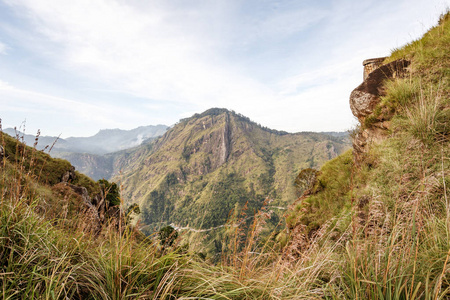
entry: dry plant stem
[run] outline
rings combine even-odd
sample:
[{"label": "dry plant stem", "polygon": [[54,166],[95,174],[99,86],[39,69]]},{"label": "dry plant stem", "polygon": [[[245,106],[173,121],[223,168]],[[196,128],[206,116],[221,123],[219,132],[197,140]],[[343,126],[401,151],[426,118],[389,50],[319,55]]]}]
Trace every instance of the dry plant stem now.
[{"label": "dry plant stem", "polygon": [[439,292],[441,288],[442,284],[442,279],[445,273],[446,269],[446,265],[447,265],[450,254],[450,248],[449,248],[443,268],[442,272],[439,278],[438,285],[437,283],[435,297],[434,299],[437,300],[438,298]]},{"label": "dry plant stem", "polygon": [[413,271],[411,287],[410,292],[410,297],[412,300],[412,297],[414,285],[416,270],[417,256],[418,254],[419,236],[417,236],[415,254],[413,267]]},{"label": "dry plant stem", "polygon": [[[356,228],[356,223],[355,216],[356,212],[355,205],[355,201],[353,193],[354,185],[354,179],[355,165],[353,164],[350,175],[350,195],[351,199],[352,217],[352,230],[354,253],[355,253],[354,258],[354,264],[353,262],[354,268],[354,274],[355,278],[354,279],[356,284],[358,282],[357,269],[358,249],[357,249]],[[356,290],[356,299],[358,300],[358,293]]]},{"label": "dry plant stem", "polygon": [[445,178],[444,163],[444,150],[442,145],[441,150],[441,162],[442,176],[444,191],[444,196],[446,207],[446,220],[447,230],[450,231],[450,207],[447,196],[447,191]]}]

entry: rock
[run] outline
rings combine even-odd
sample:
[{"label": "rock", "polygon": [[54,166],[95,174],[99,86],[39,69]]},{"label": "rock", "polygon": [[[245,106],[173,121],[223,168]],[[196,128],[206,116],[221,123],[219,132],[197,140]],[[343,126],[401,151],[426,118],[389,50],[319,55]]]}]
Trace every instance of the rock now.
[{"label": "rock", "polygon": [[[407,74],[407,68],[411,62],[405,60],[397,60],[379,67],[367,75],[363,83],[353,90],[350,96],[350,107],[354,116],[358,118],[359,122],[363,125],[361,130],[356,133],[353,139],[354,158],[356,163],[362,160],[363,154],[367,152],[367,145],[378,142],[384,139],[386,130],[389,129],[390,122],[382,119],[375,121],[367,129],[363,124],[366,118],[372,114],[375,107],[379,104],[381,97],[385,95],[383,84],[388,79],[403,77]],[[376,64],[381,61],[375,61]],[[376,67],[375,63],[372,67]]]},{"label": "rock", "polygon": [[2,161],[5,155],[4,153],[4,149],[3,146],[0,146],[0,163]]},{"label": "rock", "polygon": [[95,234],[99,234],[102,227],[102,223],[100,219],[97,207],[92,204],[91,199],[87,190],[85,187],[77,186],[78,185],[67,184],[73,191],[81,196],[83,200],[83,204],[85,205],[85,209],[84,213],[87,219],[87,222],[85,222],[86,227],[85,230],[91,232]]},{"label": "rock", "polygon": [[363,61],[364,70],[363,79],[365,80],[369,74],[382,65],[384,61],[387,57],[381,57],[379,58],[375,58],[367,59]]},{"label": "rock", "polygon": [[71,166],[71,168],[63,174],[62,179],[61,177],[61,182],[68,182],[72,181],[76,178],[75,167]]},{"label": "rock", "polygon": [[230,151],[230,134],[231,136],[230,129],[230,124],[229,115],[230,114],[226,113],[225,118],[225,122],[221,139],[219,154],[219,166],[225,163],[228,159],[228,158]]},{"label": "rock", "polygon": [[350,107],[354,116],[356,116],[360,122],[363,122],[365,117],[371,114],[373,110],[380,100],[380,97],[384,95],[383,84],[384,81],[391,78],[403,77],[407,72],[406,68],[409,66],[410,62],[406,60],[397,60],[381,66],[369,74],[362,84],[352,91],[350,98]]}]

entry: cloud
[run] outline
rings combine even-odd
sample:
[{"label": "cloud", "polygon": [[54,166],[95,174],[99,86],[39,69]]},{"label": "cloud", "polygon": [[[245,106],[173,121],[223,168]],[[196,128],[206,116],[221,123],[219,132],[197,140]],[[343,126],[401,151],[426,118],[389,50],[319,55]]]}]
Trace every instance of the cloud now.
[{"label": "cloud", "polygon": [[200,27],[188,12],[171,11],[155,5],[143,12],[122,3],[97,1],[54,2],[46,1],[16,1],[14,5],[26,8],[34,17],[34,24],[42,36],[62,46],[62,62],[67,69],[89,76],[93,79],[106,81],[139,97],[164,101],[174,101],[194,105],[201,108],[207,108],[213,106],[235,106],[243,101],[251,101],[258,98],[260,102],[268,101],[270,92],[266,87],[253,79],[240,74],[238,67],[231,65],[221,57],[214,55],[214,43],[205,43],[210,36],[202,37],[196,32],[190,30]]},{"label": "cloud", "polygon": [[[406,32],[423,32],[427,29],[407,22],[411,19],[417,20],[419,12],[413,11],[418,7],[429,16],[433,9],[419,1],[401,1],[394,3],[387,1],[334,1],[325,6],[321,2],[279,1],[274,2],[217,0],[200,2],[182,1],[125,1],[87,0],[67,1],[45,0],[7,0],[7,4],[21,19],[20,26],[14,29],[21,47],[27,47],[46,69],[72,75],[78,82],[67,83],[67,88],[84,88],[81,82],[88,81],[90,86],[105,90],[104,95],[116,91],[136,99],[130,102],[109,101],[98,102],[90,88],[77,100],[73,97],[54,97],[59,93],[21,86],[15,82],[14,87],[0,83],[0,92],[23,100],[30,105],[52,108],[96,125],[118,127],[118,123],[137,126],[152,123],[174,123],[177,117],[187,116],[185,112],[198,112],[213,107],[226,107],[246,115],[263,125],[282,130],[344,130],[351,126],[352,119],[348,105],[348,94],[361,80],[362,60],[371,56],[386,55],[391,48],[402,44]],[[75,107],[75,112],[71,113],[69,107]],[[390,11],[384,8],[390,3]],[[19,105],[9,103],[11,108]]]},{"label": "cloud", "polygon": [[0,42],[0,55],[3,54],[3,55],[7,54],[7,48],[8,48],[4,43]]},{"label": "cloud", "polygon": [[66,124],[75,119],[80,123],[86,122],[89,125],[95,124],[101,128],[110,128],[119,126],[124,127],[128,127],[125,120],[141,119],[145,118],[145,115],[129,108],[123,107],[118,107],[110,104],[92,103],[87,103],[74,100],[45,94],[29,90],[22,89],[15,87],[4,81],[0,80],[0,103],[3,112],[20,112],[35,113],[51,115],[51,118],[57,123],[66,122]]}]

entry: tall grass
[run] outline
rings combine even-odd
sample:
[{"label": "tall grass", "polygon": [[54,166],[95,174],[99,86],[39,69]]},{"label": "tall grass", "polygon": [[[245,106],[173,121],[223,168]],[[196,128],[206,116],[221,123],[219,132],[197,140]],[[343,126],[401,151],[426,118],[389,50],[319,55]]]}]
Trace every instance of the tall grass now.
[{"label": "tall grass", "polygon": [[[268,209],[258,212],[245,234],[237,227],[229,227],[236,232],[227,256],[221,263],[211,264],[177,246],[163,250],[152,238],[144,238],[132,228],[117,229],[113,222],[97,237],[84,231],[66,213],[50,215],[45,213],[43,202],[61,199],[49,185],[39,180],[39,172],[29,167],[42,168],[42,155],[18,143],[9,143],[1,134],[1,143],[11,157],[1,160],[0,247],[0,292],[3,299],[434,299],[450,299],[450,204],[448,199],[450,182],[449,97],[448,71],[449,19],[447,12],[439,25],[421,40],[395,52],[391,58],[406,57],[412,59],[412,77],[387,84],[383,107],[388,109],[393,119],[390,137],[370,150],[358,166],[353,164],[349,152],[325,165],[311,195],[297,203],[287,218],[290,240],[285,247],[275,235],[265,239],[260,236],[265,221],[270,215]],[[50,178],[56,179],[65,163],[52,162],[59,166]],[[60,226],[58,220],[64,216],[69,226]],[[61,207],[69,207],[68,201]]]},{"label": "tall grass", "polygon": [[[41,168],[40,164],[33,165],[35,149],[23,145],[17,137],[14,152],[5,140],[10,138],[2,135],[2,147],[7,150],[3,158],[0,172],[2,201],[0,205],[0,291],[3,299],[128,299],[132,298],[153,299],[165,299],[174,298],[179,288],[179,279],[184,272],[180,269],[187,261],[175,252],[164,254],[153,240],[138,238],[141,235],[131,228],[117,231],[115,221],[105,228],[100,236],[95,236],[82,229],[91,221],[82,214],[82,199],[74,197],[73,201],[78,201],[78,218],[66,219],[68,203],[53,192],[60,191],[62,187],[56,189],[39,183],[39,177],[30,168]],[[63,210],[58,214],[49,214],[47,203],[52,196],[57,198],[52,200],[62,201],[62,206],[57,203],[51,203]]]}]

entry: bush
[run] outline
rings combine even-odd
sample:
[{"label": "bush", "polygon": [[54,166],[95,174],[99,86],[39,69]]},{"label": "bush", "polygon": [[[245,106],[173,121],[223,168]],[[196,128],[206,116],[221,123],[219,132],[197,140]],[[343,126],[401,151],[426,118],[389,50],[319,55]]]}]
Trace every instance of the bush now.
[{"label": "bush", "polygon": [[111,183],[104,179],[102,179],[98,181],[99,184],[101,189],[102,195],[106,200],[109,206],[117,206],[121,204],[120,194],[119,189],[116,183],[113,182]]}]

